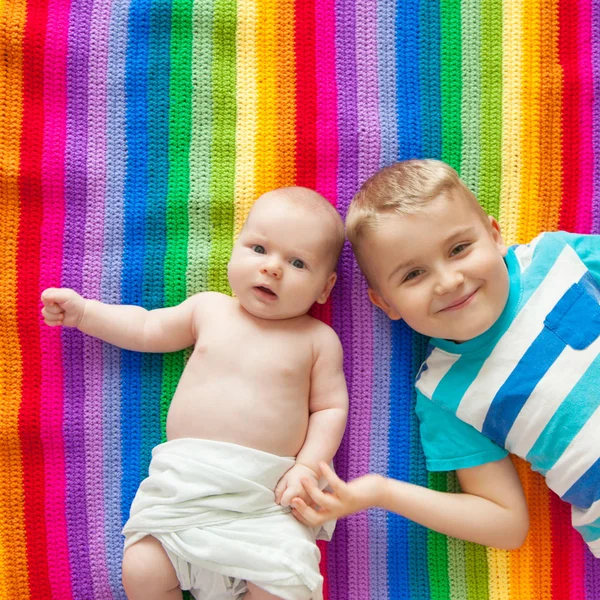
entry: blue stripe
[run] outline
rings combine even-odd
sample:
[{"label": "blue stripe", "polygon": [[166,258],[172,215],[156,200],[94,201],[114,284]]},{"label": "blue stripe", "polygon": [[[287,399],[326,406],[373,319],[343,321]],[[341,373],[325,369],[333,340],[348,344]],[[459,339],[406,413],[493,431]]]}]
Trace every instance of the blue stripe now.
[{"label": "blue stripe", "polygon": [[600,355],[594,361],[563,401],[544,429],[526,457],[529,462],[536,465],[536,469],[543,475],[551,469],[600,404],[600,396],[598,392],[598,380],[600,373]]},{"label": "blue stripe", "polygon": [[[388,477],[405,481],[409,481],[411,432],[410,418],[414,389],[412,381],[413,369],[411,353],[413,332],[401,321],[393,321],[392,326],[392,344],[390,382],[390,426],[388,438],[389,457],[388,470]],[[393,590],[396,597],[408,597],[410,589],[409,566],[410,546],[408,537],[409,521],[402,516],[388,512],[387,520],[388,552],[387,557],[388,579],[388,589]]]},{"label": "blue stripe", "polygon": [[[124,249],[121,297],[123,303],[140,305],[143,300],[143,276],[145,241],[144,231],[147,195],[148,146],[147,131],[147,94],[149,15],[146,2],[142,0],[133,0],[130,8],[128,28],[128,40],[125,82],[127,99],[126,112],[127,161],[124,196]],[[142,418],[141,401],[142,380],[141,376],[142,360],[140,353],[123,351],[121,364],[122,374],[122,392],[124,400],[121,407],[121,431],[123,443],[123,484],[121,502],[122,518],[127,519],[131,503],[141,479],[145,476],[144,461],[140,461],[142,436],[141,429]]]},{"label": "blue stripe", "polygon": [[587,542],[592,542],[600,539],[600,519],[597,520],[587,525],[580,526],[576,526],[575,529],[582,535],[583,539]]},{"label": "blue stripe", "polygon": [[582,509],[587,509],[596,501],[600,499],[600,457],[573,485],[562,497],[562,499]]},{"label": "blue stripe", "polygon": [[403,160],[422,157],[422,147],[420,114],[421,110],[420,99],[419,64],[418,58],[419,54],[419,0],[404,0],[397,3],[396,22],[397,114],[403,116],[398,121],[399,152],[398,159]]},{"label": "blue stripe", "polygon": [[504,447],[508,433],[522,408],[538,383],[565,348],[565,343],[554,335],[550,330],[544,328],[528,349],[515,368],[498,391],[491,404],[482,427],[482,433],[493,440],[499,445]]}]

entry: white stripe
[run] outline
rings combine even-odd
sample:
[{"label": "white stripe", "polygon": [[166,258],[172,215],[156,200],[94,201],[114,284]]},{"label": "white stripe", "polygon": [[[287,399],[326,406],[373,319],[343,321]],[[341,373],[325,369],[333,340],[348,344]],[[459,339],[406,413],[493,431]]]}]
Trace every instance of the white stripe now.
[{"label": "white stripe", "polygon": [[554,466],[547,472],[546,480],[549,487],[560,496],[564,495],[572,486],[600,457],[600,437],[598,433],[600,429],[600,407],[598,407],[589,419],[572,440]]},{"label": "white stripe", "polygon": [[436,348],[431,354],[425,362],[427,369],[423,371],[416,384],[417,389],[423,393],[427,398],[431,399],[437,386],[450,369],[460,357],[460,355],[449,353]]},{"label": "white stripe", "polygon": [[584,526],[592,523],[599,519],[600,519],[600,500],[596,500],[588,509],[581,509],[572,505],[572,524],[575,526]]},{"label": "white stripe", "polygon": [[510,374],[542,330],[545,317],[573,284],[578,281],[587,270],[584,264],[570,246],[565,246],[542,282],[529,299],[486,360],[477,376],[473,381],[460,402],[456,414],[462,420],[471,424],[480,431],[493,399]]},{"label": "white stripe", "polygon": [[527,455],[558,408],[597,357],[600,351],[600,337],[584,350],[575,350],[567,346],[536,386],[517,417],[506,438],[505,447],[513,453],[523,458]]},{"label": "white stripe", "polygon": [[514,254],[518,261],[520,266],[521,272],[523,272],[530,266],[533,256],[536,247],[542,238],[546,234],[542,233],[532,240],[529,244],[517,246],[514,250]]}]

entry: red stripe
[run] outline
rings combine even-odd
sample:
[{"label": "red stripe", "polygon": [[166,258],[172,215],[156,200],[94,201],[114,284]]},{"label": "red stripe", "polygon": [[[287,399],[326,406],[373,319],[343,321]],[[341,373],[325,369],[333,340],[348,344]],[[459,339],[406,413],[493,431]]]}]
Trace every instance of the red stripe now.
[{"label": "red stripe", "polygon": [[316,101],[317,93],[315,55],[315,0],[296,0],[295,8],[296,16],[295,46],[296,64],[296,184],[313,189],[316,187],[316,122],[317,108]]},{"label": "red stripe", "polygon": [[41,168],[43,136],[43,65],[47,16],[47,0],[36,0],[28,3],[23,48],[23,113],[19,186],[21,208],[19,228],[17,266],[17,290],[18,323],[22,356],[22,398],[19,417],[19,431],[21,446],[23,470],[25,531],[26,535],[30,591],[31,597],[50,598],[51,592],[48,573],[45,516],[44,459],[40,433],[41,428],[40,415],[41,364],[40,359],[40,321],[38,291],[39,282],[42,203]]},{"label": "red stripe", "polygon": [[560,230],[575,231],[579,196],[580,169],[581,169],[579,152],[581,140],[579,116],[581,91],[580,87],[577,48],[577,29],[579,25],[577,7],[577,2],[569,0],[559,0],[559,59],[563,72],[562,140],[563,148],[562,170],[563,178],[563,193],[559,224]]},{"label": "red stripe", "polygon": [[569,505],[564,502],[554,493],[550,491],[551,534],[552,538],[552,598],[559,600],[564,600],[571,597],[569,584],[570,564],[570,555],[571,517]]}]

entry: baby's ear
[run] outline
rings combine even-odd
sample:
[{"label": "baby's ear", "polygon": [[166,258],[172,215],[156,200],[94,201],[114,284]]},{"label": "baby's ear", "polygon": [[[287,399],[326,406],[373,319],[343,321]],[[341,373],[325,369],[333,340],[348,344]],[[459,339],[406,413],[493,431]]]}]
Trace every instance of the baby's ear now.
[{"label": "baby's ear", "polygon": [[388,304],[382,296],[376,291],[370,287],[368,289],[368,293],[370,301],[376,306],[385,312],[388,317],[392,320],[400,320],[401,318],[400,314],[396,310],[395,308]]},{"label": "baby's ear", "polygon": [[337,279],[337,273],[333,272],[329,277],[321,294],[317,299],[316,302],[320,304],[324,304],[327,300],[335,283]]}]

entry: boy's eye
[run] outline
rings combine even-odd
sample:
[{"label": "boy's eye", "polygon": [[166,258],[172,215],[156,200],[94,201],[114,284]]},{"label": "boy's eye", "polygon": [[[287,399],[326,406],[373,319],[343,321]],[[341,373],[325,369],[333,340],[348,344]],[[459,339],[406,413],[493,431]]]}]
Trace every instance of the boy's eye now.
[{"label": "boy's eye", "polygon": [[421,274],[421,270],[415,269],[407,274],[404,279],[403,281],[409,281],[417,277]]},{"label": "boy's eye", "polygon": [[302,260],[298,259],[293,259],[291,262],[292,266],[293,266],[299,269],[303,269],[305,267],[305,263]]},{"label": "boy's eye", "polygon": [[265,248],[261,245],[253,245],[252,248],[253,251],[259,254],[264,254],[266,253]]},{"label": "boy's eye", "polygon": [[462,252],[470,245],[466,243],[464,243],[458,245],[451,250],[451,256],[454,256],[461,253]]}]

